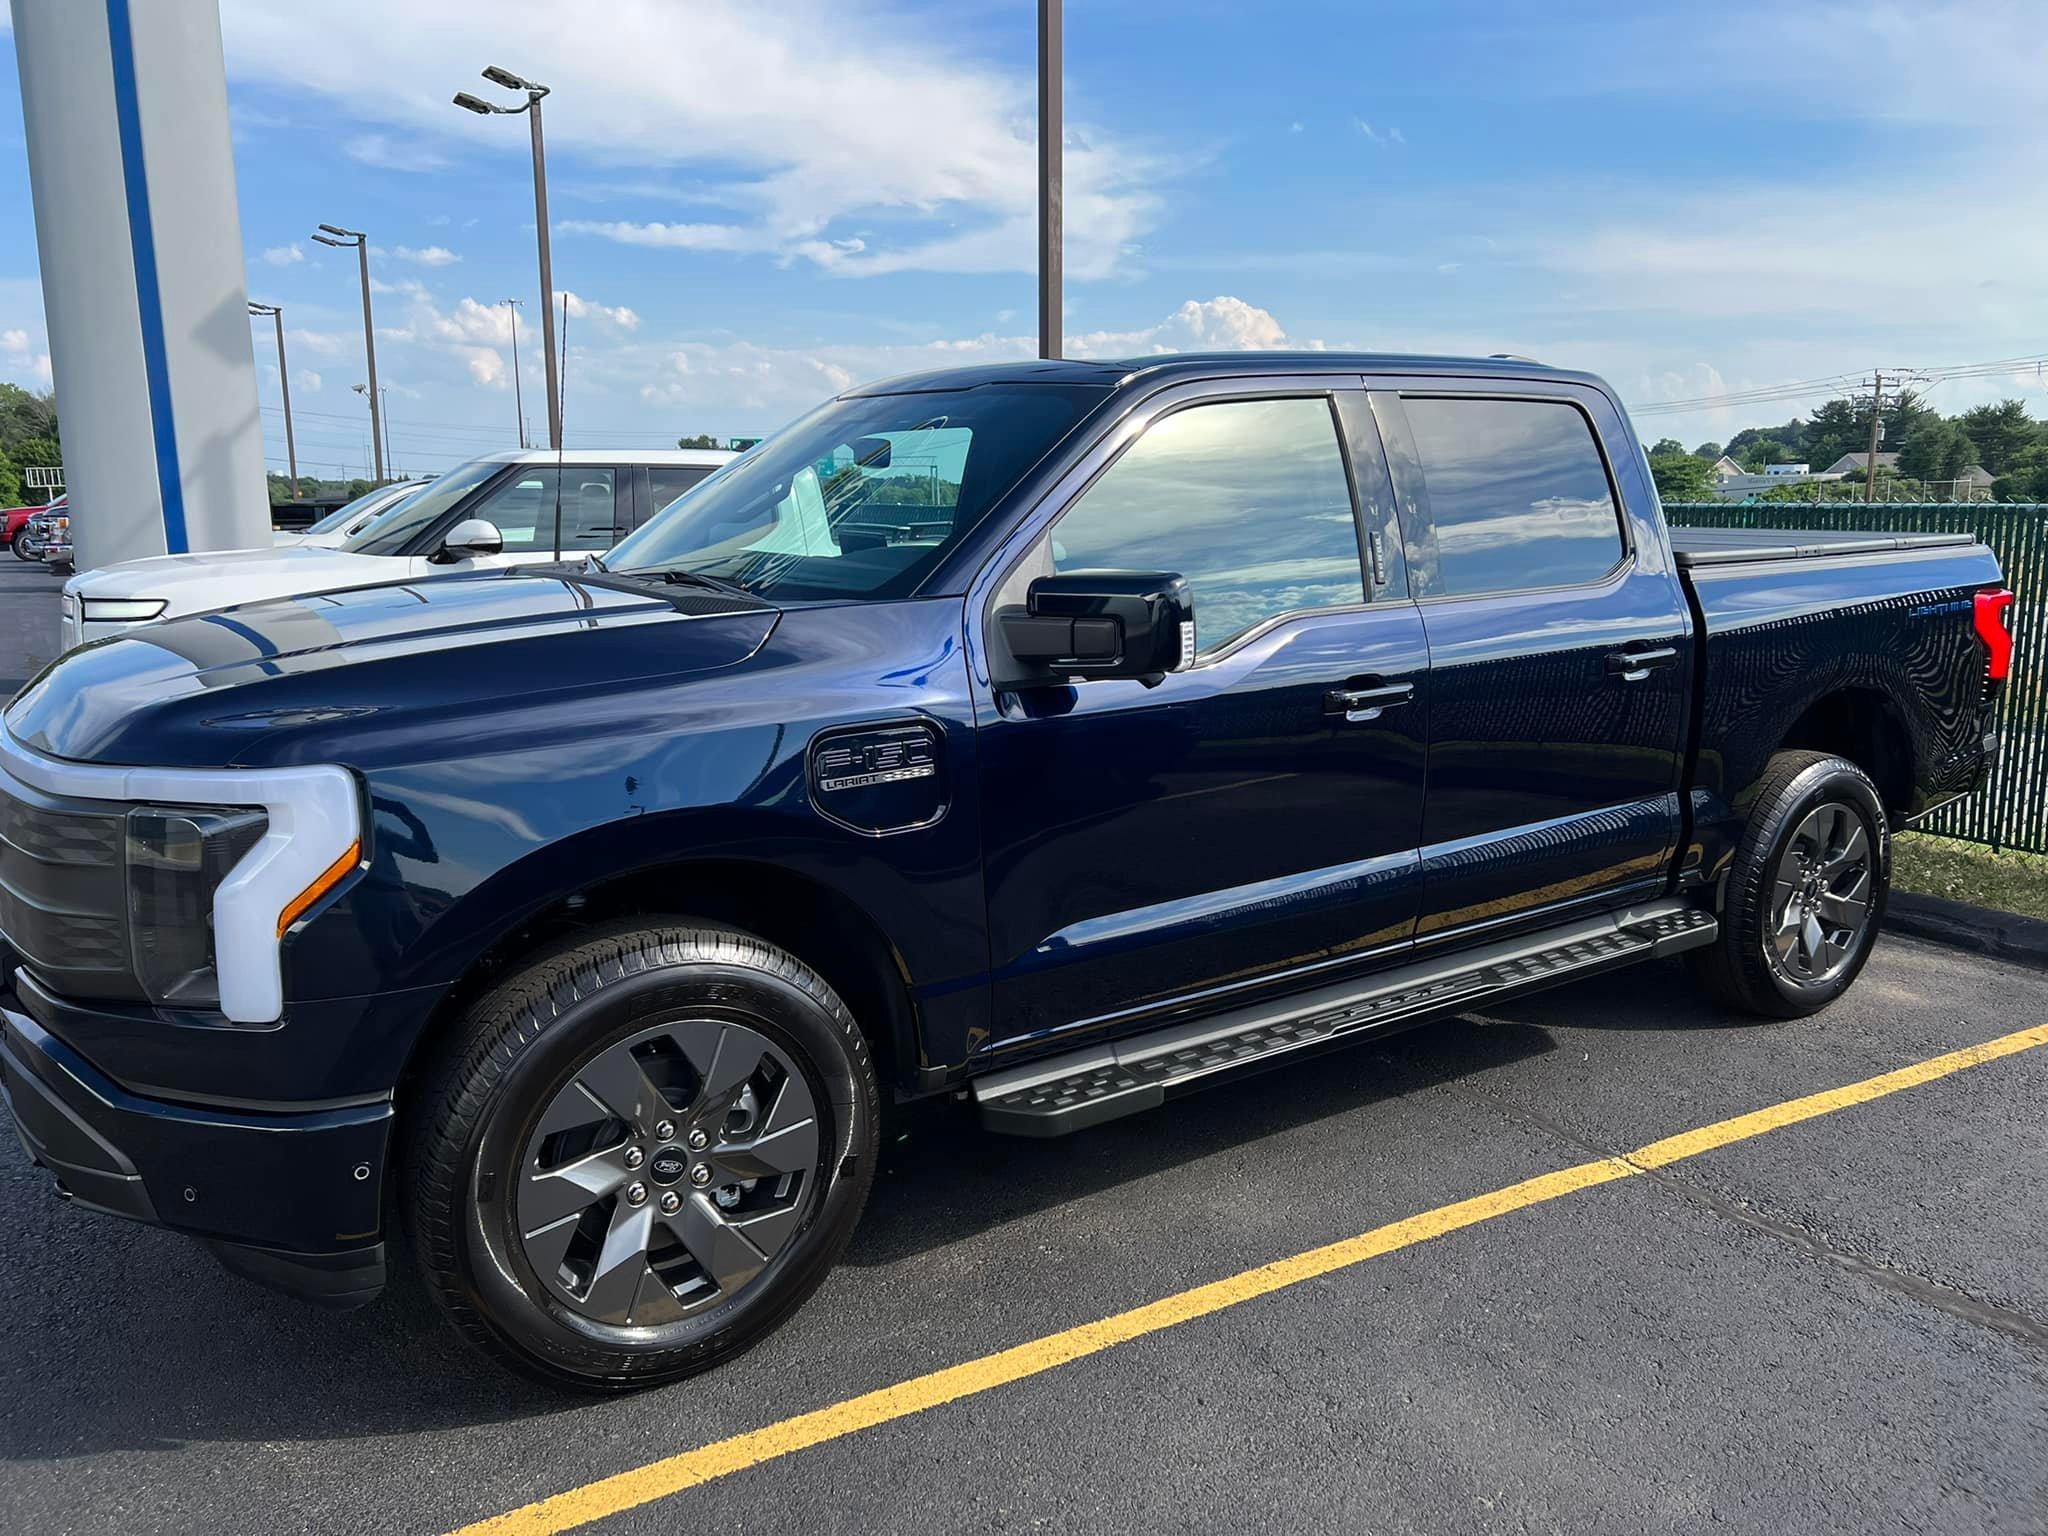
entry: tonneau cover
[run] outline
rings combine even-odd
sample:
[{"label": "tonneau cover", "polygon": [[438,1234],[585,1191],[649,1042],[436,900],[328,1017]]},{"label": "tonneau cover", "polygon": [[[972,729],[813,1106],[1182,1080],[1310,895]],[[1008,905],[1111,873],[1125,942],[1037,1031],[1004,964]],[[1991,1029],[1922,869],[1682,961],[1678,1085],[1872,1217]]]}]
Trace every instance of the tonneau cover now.
[{"label": "tonneau cover", "polygon": [[1678,564],[1691,567],[1762,561],[1857,556],[1913,549],[1973,545],[1976,541],[1971,533],[1871,533],[1848,530],[1707,529],[1672,526],[1669,530]]}]

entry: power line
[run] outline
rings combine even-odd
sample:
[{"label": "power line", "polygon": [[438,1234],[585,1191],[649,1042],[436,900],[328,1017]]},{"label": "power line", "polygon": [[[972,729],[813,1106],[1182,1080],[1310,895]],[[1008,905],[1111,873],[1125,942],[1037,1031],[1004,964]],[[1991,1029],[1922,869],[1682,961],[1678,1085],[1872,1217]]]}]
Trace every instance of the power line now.
[{"label": "power line", "polygon": [[[1654,402],[1630,408],[1636,416],[1657,416],[1800,400],[1823,394],[1834,396],[1862,392],[1870,375],[1845,373],[1684,399]],[[2018,357],[1925,368],[1888,368],[1883,371],[1906,381],[1931,384],[1954,379],[1998,376],[2027,368],[2048,369],[2048,354],[2033,354]]]}]

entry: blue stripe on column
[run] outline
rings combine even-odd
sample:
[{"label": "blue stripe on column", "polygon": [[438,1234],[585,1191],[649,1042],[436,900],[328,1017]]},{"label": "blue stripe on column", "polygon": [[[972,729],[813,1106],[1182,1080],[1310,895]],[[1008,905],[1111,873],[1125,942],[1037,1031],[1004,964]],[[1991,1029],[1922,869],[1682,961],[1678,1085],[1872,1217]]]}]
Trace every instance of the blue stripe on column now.
[{"label": "blue stripe on column", "polygon": [[189,548],[167,358],[162,306],[144,160],[129,0],[106,0],[113,84],[144,362],[166,546],[169,553],[182,554]]}]

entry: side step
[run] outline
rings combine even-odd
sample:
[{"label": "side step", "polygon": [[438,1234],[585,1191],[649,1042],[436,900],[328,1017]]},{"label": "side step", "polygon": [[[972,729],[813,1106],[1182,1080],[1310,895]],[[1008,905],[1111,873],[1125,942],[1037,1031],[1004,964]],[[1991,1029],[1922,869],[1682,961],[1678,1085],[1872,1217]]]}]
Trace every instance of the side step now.
[{"label": "side step", "polygon": [[1492,1000],[1711,943],[1719,931],[1715,917],[1673,898],[1472,949],[1416,961],[1386,972],[1053,1057],[976,1080],[971,1086],[984,1125],[992,1131],[1038,1137],[1062,1135],[1145,1109],[1224,1076],[1261,1067],[1289,1053]]}]

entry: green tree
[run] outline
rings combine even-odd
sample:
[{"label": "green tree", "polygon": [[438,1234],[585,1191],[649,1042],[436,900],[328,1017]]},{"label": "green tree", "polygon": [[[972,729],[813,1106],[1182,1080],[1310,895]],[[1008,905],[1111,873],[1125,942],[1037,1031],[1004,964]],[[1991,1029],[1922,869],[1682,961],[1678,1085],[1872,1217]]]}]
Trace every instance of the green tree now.
[{"label": "green tree", "polygon": [[1954,481],[1977,457],[1976,447],[1956,423],[1931,413],[1917,425],[1899,450],[1898,471],[1904,477],[1925,482]]},{"label": "green tree", "polygon": [[1657,441],[1650,451],[1652,457],[1681,454],[1685,452],[1683,445],[1673,438],[1666,437]]},{"label": "green tree", "polygon": [[[60,467],[62,463],[61,447],[55,438],[45,436],[38,436],[24,439],[6,450],[14,463],[22,469],[34,467]],[[51,493],[41,488],[27,492],[28,500],[39,504],[51,500]]]},{"label": "green tree", "polygon": [[2007,473],[1995,481],[1992,490],[1996,500],[2010,502],[2048,502],[2048,439],[2044,439],[2020,452]]},{"label": "green tree", "polygon": [[679,437],[677,444],[679,449],[715,449],[720,446],[717,438],[711,434],[705,433],[692,436]]},{"label": "green tree", "polygon": [[54,395],[47,392],[37,394],[12,383],[0,383],[0,450],[19,463],[25,462],[17,450],[24,442],[39,438],[60,441]]},{"label": "green tree", "polygon": [[[1941,420],[1939,413],[1927,405],[1919,392],[1909,389],[1902,391],[1886,408],[1883,418],[1885,432],[1881,451],[1903,450],[1904,444],[1922,427],[1933,421]],[[1867,409],[1863,418],[1867,434],[1868,417]]]},{"label": "green tree", "polygon": [[1842,397],[1830,400],[1815,410],[1807,424],[1805,448],[1807,460],[1815,472],[1824,471],[1846,454],[1868,452],[1870,400]]},{"label": "green tree", "polygon": [[21,504],[21,477],[13,461],[0,451],[0,506],[15,506]]},{"label": "green tree", "polygon": [[1773,437],[1758,437],[1752,439],[1746,446],[1739,461],[1745,470],[1751,473],[1761,473],[1766,466],[1794,462],[1794,451],[1785,444]]},{"label": "green tree", "polygon": [[1807,425],[1797,416],[1780,426],[1744,429],[1729,440],[1724,451],[1738,462],[1749,463],[1756,443],[1768,440],[1777,444],[1785,456],[1768,462],[1789,462],[1803,454]]},{"label": "green tree", "polygon": [[1722,444],[1710,440],[1702,443],[1693,450],[1694,456],[1704,460],[1711,464],[1719,459],[1724,451]]},{"label": "green tree", "polygon": [[1696,456],[1680,450],[1653,452],[1649,462],[1660,500],[1671,502],[1705,501],[1711,493],[1713,482],[1709,463]]},{"label": "green tree", "polygon": [[1982,467],[1995,474],[2002,474],[2015,465],[2022,454],[2037,441],[2038,425],[2030,418],[2024,401],[2015,399],[1976,407],[1963,413],[1957,423],[1979,450]]}]

